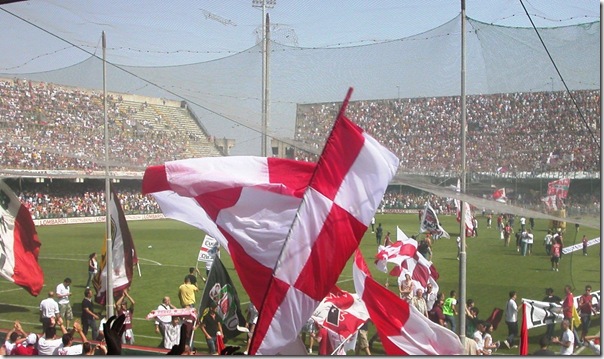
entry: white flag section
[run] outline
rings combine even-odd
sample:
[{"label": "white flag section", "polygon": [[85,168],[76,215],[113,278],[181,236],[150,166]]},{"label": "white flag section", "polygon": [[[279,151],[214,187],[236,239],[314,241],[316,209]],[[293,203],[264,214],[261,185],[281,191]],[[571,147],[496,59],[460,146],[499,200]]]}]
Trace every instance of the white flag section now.
[{"label": "white flag section", "polygon": [[218,249],[218,241],[210,236],[206,235],[203,241],[199,252],[197,261],[200,262],[212,263],[217,253]]},{"label": "white flag section", "polygon": [[420,232],[422,233],[427,232],[433,235],[437,238],[442,237],[450,238],[449,234],[442,228],[440,224],[436,213],[428,201],[424,209],[420,225]]},{"label": "white flag section", "polygon": [[[132,280],[133,267],[138,261],[132,237],[129,230],[119,199],[112,189],[108,207],[111,223],[112,249],[112,274],[113,296],[120,297],[123,290],[129,288]],[[106,304],[107,282],[106,247],[104,244],[99,265],[99,270],[93,281],[96,292],[95,301],[100,304]]]},{"label": "white flag section", "polygon": [[0,276],[24,288],[33,296],[37,296],[42,289],[44,281],[44,274],[38,262],[39,251],[41,246],[30,212],[20,201],[13,191],[4,181],[0,180]]},{"label": "white flag section", "polygon": [[249,352],[270,355],[277,354],[294,340],[319,303],[334,285],[347,261],[356,248],[379,204],[389,182],[396,172],[399,161],[395,156],[357,126],[344,117],[342,110],[317,164],[276,158],[236,157],[192,159],[168,162],[164,165],[147,168],[143,181],[143,193],[153,193],[164,214],[198,227],[217,240],[230,254],[240,279],[252,302],[259,310],[259,316]]},{"label": "white flag section", "polygon": [[[581,242],[577,244],[565,247],[561,250],[563,254],[568,254],[575,251],[582,250],[583,246]],[[592,239],[587,242],[587,247],[589,247],[600,243],[600,236],[596,238]]]},{"label": "white flag section", "polygon": [[417,309],[377,282],[371,277],[361,253],[357,250],[353,267],[353,273],[355,289],[366,305],[370,318],[375,326],[387,355],[462,355],[464,348],[457,335],[450,330],[433,322],[420,313]]},{"label": "white flag section", "polygon": [[[548,324],[559,323],[564,319],[562,311],[562,307],[561,303],[555,303],[539,301],[522,298],[522,302],[526,304],[527,329],[543,326]],[[597,307],[597,314],[600,314],[600,290],[591,293],[592,297],[592,303],[595,309]],[[580,296],[574,296],[574,307],[577,308]]]},{"label": "white flag section", "polygon": [[323,326],[334,334],[330,336],[332,348],[342,348],[344,354],[346,350],[343,345],[345,341],[354,342],[356,338],[354,336],[359,328],[370,318],[364,303],[357,294],[346,292],[336,287],[323,300],[315,310],[312,316],[316,323]]}]

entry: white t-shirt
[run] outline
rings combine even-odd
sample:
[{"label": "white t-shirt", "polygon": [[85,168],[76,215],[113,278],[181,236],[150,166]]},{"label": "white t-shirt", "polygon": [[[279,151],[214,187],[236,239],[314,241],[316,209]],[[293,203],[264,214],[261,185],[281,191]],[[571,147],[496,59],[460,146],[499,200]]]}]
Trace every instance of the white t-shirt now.
[{"label": "white t-shirt", "polygon": [[516,302],[512,299],[510,299],[507,304],[505,315],[505,318],[506,322],[517,322],[517,314],[518,312],[517,307],[518,309]]},{"label": "white t-shirt", "polygon": [[574,350],[574,333],[569,329],[568,329],[564,331],[562,335],[561,342],[569,342],[571,343],[569,347],[567,347],[561,346],[560,355],[572,355]]},{"label": "white t-shirt", "polygon": [[77,344],[79,345],[74,345],[67,347],[59,348],[57,354],[60,355],[82,355],[83,349],[83,345],[81,344]]},{"label": "white t-shirt", "polygon": [[[69,296],[66,295],[70,293],[70,288],[68,285],[67,287],[62,283],[60,283],[56,288],[56,293],[59,299],[58,302],[60,304],[69,304],[70,300],[69,301]],[[67,296],[62,297],[60,296],[65,295]]]},{"label": "white t-shirt", "polygon": [[6,356],[12,355],[11,354],[12,350],[16,347],[16,343],[10,343],[7,339],[3,345],[5,348],[6,352]]},{"label": "white t-shirt", "polygon": [[58,349],[63,348],[62,338],[52,339],[47,339],[41,336],[38,341],[38,355],[58,355]]},{"label": "white t-shirt", "polygon": [[484,348],[484,340],[482,334],[483,333],[478,330],[476,330],[473,335],[473,339],[474,339],[477,345],[477,350],[483,350]]},{"label": "white t-shirt", "polygon": [[533,244],[534,236],[532,233],[527,233],[526,236],[526,243],[529,244]]},{"label": "white t-shirt", "polygon": [[53,317],[57,314],[59,313],[59,307],[57,303],[54,299],[49,297],[45,299],[40,302],[40,309],[41,313],[44,318],[49,318]]}]

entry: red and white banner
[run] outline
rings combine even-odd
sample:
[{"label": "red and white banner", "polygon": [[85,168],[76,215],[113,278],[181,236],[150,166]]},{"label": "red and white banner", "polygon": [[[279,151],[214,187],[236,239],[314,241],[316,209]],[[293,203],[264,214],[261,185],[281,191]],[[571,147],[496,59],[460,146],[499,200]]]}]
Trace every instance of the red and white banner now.
[{"label": "red and white banner", "polygon": [[197,310],[194,308],[179,308],[177,309],[156,310],[152,310],[152,311],[146,315],[145,319],[149,320],[156,317],[169,316],[175,316],[190,317],[197,318]]},{"label": "red and white banner", "polygon": [[422,254],[417,251],[417,241],[407,237],[399,227],[397,227],[397,240],[392,246],[380,246],[378,254],[376,256],[375,262],[377,269],[383,272],[387,272],[387,263],[392,263],[396,265],[390,270],[389,275],[399,277],[399,283],[403,273],[409,272],[414,281],[425,290],[428,283],[432,284],[434,292],[438,292],[439,288],[437,282],[439,274],[432,262],[427,260]]},{"label": "red and white banner", "polygon": [[564,178],[554,181],[548,183],[548,187],[547,196],[555,196],[559,198],[565,199],[567,197],[570,184],[570,178]]},{"label": "red and white banner", "polygon": [[44,282],[44,274],[39,264],[38,259],[41,244],[38,238],[34,223],[28,210],[19,200],[13,191],[4,181],[0,180],[0,276],[24,288],[33,296],[37,296],[42,289]]},{"label": "red and white banner", "polygon": [[502,188],[495,190],[492,196],[495,201],[503,203],[506,203],[507,200],[505,188]]},{"label": "red and white banner", "polygon": [[387,355],[461,355],[464,349],[457,335],[448,329],[433,322],[420,313],[415,307],[411,306],[397,295],[374,280],[370,274],[361,253],[357,249],[353,269],[354,282],[357,293],[365,303],[371,319],[375,326],[385,351]]},{"label": "red and white banner", "polygon": [[337,287],[334,287],[327,297],[326,296],[313,313],[312,318],[319,324],[336,334],[331,344],[333,348],[341,347],[343,342],[351,338],[364,323],[369,319],[369,315],[363,301],[359,298],[357,294],[344,291]]},{"label": "red and white banner", "polygon": [[[119,200],[115,191],[111,190],[111,195],[108,206],[111,223],[112,253],[112,284],[114,297],[119,297],[125,289],[129,288],[131,284],[133,271],[133,266],[137,264],[138,260],[132,237],[129,230],[126,219]],[[107,249],[104,244],[99,265],[99,270],[93,281],[96,292],[95,301],[103,306],[106,302],[107,286],[107,261],[106,257]]]},{"label": "red and white banner", "polygon": [[558,200],[555,194],[550,196],[542,197],[541,200],[544,204],[548,210],[556,210],[558,209],[557,202]]},{"label": "red and white banner", "polygon": [[[472,213],[470,205],[468,202],[462,202],[465,209],[464,221],[466,230],[466,233],[469,237],[473,232],[474,228],[474,224],[472,218]],[[455,198],[454,202],[456,207],[456,212],[457,222],[461,224],[461,201]],[[455,192],[461,192],[460,178],[457,181],[457,185],[455,188]]]},{"label": "red and white banner", "polygon": [[147,168],[143,180],[143,194],[152,193],[167,217],[177,219],[198,227],[216,239],[231,255],[242,284],[254,305],[259,309],[259,317],[249,353],[273,355],[278,353],[294,340],[321,300],[329,293],[350,256],[356,248],[379,204],[390,180],[396,172],[399,161],[394,155],[361,129],[344,117],[342,109],[317,164],[276,158],[242,157],[207,158],[168,162],[164,165]]},{"label": "red and white banner", "polygon": [[197,261],[200,262],[200,261],[208,263],[212,263],[218,251],[218,241],[210,236],[206,235],[203,241],[199,252]]}]

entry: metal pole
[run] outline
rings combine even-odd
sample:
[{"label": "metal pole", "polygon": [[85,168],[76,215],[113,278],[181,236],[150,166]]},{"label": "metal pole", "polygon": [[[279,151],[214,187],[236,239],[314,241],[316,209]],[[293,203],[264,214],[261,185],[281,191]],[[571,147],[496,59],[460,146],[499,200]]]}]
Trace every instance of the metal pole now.
[{"label": "metal pole", "polygon": [[[461,192],[463,195],[466,191],[466,113],[465,80],[466,73],[465,54],[465,38],[466,32],[465,28],[466,12],[466,7],[465,0],[461,0],[461,94],[460,98],[461,102]],[[461,245],[460,252],[459,285],[459,299],[460,303],[459,308],[459,335],[462,345],[465,341],[466,321],[465,311],[466,307],[466,230],[465,226],[466,210],[464,201],[460,201],[461,209],[460,232]]]},{"label": "metal pole", "polygon": [[270,69],[269,65],[270,61],[270,20],[268,12],[265,17],[266,24],[265,25],[265,54],[264,59],[265,57],[264,83],[265,81],[264,108],[263,129],[262,129],[264,141],[264,149],[267,157],[272,155],[271,147],[268,138],[268,126],[270,115],[270,79],[269,75]]},{"label": "metal pole", "polygon": [[105,148],[105,190],[106,212],[106,270],[107,275],[106,279],[107,283],[106,298],[106,312],[108,318],[112,316],[114,312],[113,283],[113,268],[112,245],[111,221],[109,208],[110,204],[110,198],[109,161],[109,136],[107,112],[107,100],[106,77],[106,36],[103,30],[102,35],[103,71],[103,104],[104,126]]},{"label": "metal pole", "polygon": [[267,140],[266,135],[266,97],[267,79],[266,72],[267,68],[266,65],[267,59],[266,36],[266,5],[265,1],[262,1],[262,94],[261,98],[262,102],[261,129],[262,134],[261,139],[261,156],[266,157],[266,144]]}]

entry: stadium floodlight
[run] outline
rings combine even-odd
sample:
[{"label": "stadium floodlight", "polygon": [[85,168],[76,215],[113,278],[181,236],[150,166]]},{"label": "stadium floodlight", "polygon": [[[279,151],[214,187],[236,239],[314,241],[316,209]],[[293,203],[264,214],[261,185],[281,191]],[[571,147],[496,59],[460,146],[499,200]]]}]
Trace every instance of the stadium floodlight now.
[{"label": "stadium floodlight", "polygon": [[252,7],[260,7],[262,10],[262,109],[261,130],[262,134],[261,139],[261,156],[268,156],[267,146],[268,148],[268,140],[267,136],[269,116],[269,67],[268,34],[267,25],[268,17],[266,13],[266,8],[273,8],[276,4],[276,0],[252,0]]}]

